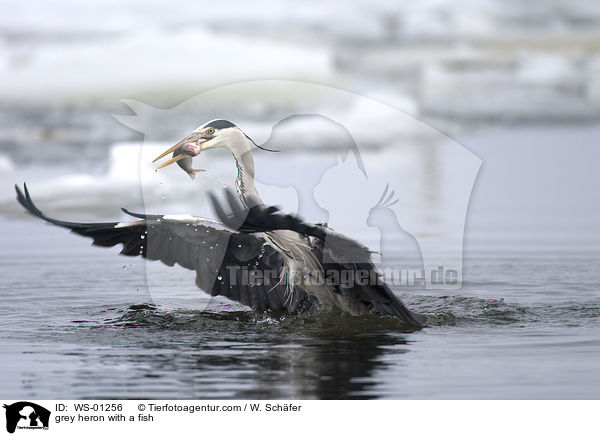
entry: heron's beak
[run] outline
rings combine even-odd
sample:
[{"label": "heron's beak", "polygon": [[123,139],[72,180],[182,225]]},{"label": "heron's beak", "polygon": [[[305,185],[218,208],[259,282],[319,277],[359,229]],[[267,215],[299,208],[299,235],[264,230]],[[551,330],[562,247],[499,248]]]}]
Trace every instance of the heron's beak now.
[{"label": "heron's beak", "polygon": [[189,156],[193,157],[199,154],[203,149],[202,144],[213,137],[202,136],[196,133],[192,133],[165,151],[153,160],[153,163],[171,153],[179,152],[170,159],[159,166],[157,170],[179,161]]}]

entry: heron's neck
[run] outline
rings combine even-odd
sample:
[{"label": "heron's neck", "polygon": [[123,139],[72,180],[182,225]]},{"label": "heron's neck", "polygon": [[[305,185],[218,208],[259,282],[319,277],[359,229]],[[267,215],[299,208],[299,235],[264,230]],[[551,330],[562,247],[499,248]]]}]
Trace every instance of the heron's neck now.
[{"label": "heron's neck", "polygon": [[233,152],[236,163],[238,174],[235,183],[238,196],[244,205],[248,208],[258,205],[262,205],[263,203],[256,189],[254,182],[254,161],[251,149],[248,146],[248,149],[238,151],[234,150]]}]

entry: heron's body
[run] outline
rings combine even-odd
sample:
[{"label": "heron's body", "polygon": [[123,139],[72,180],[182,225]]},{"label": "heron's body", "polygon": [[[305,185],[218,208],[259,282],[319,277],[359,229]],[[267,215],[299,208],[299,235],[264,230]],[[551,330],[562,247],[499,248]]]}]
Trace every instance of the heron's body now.
[{"label": "heron's body", "polygon": [[[313,254],[312,247],[308,238],[296,232],[289,230],[274,230],[260,233],[262,237],[281,255],[284,262],[282,280],[287,283],[287,289],[290,293],[289,298],[300,285],[296,282],[298,277],[303,277],[307,270],[312,271],[318,271],[322,269],[318,261]],[[254,159],[250,140],[238,129],[234,127],[228,127],[231,131],[227,143],[236,163],[237,173],[235,184],[237,194],[241,202],[247,209],[264,206],[254,182]],[[311,283],[303,283],[304,290],[315,297],[323,304],[334,306],[341,306],[336,300],[335,291],[325,284],[316,284]]]},{"label": "heron's body", "polygon": [[[282,309],[293,311],[318,305],[336,307],[352,315],[371,313],[395,316],[416,327],[421,327],[426,320],[423,316],[409,311],[380,279],[370,259],[370,252],[358,243],[335,233],[324,227],[307,224],[295,217],[278,214],[274,208],[267,208],[263,203],[254,185],[254,164],[251,139],[232,123],[224,120],[215,120],[205,124],[156,159],[173,152],[173,158],[159,168],[175,162],[191,176],[198,170],[191,169],[191,158],[208,148],[225,147],[231,151],[237,166],[236,191],[243,208],[237,208],[230,197],[233,216],[228,216],[214,199],[215,209],[226,225],[213,221],[191,216],[147,215],[127,212],[140,220],[126,223],[76,223],[57,220],[45,216],[33,203],[26,188],[24,193],[17,188],[18,200],[31,213],[54,224],[69,228],[76,233],[93,238],[96,245],[111,246],[122,243],[124,255],[140,255],[153,260],[160,260],[171,266],[176,263],[186,268],[196,270],[196,284],[213,295],[222,295],[259,310]],[[346,286],[325,280],[329,273],[352,273],[361,270],[376,278],[367,284],[353,283]],[[244,268],[259,271],[276,271],[273,282],[264,280],[257,285],[244,280]]]}]

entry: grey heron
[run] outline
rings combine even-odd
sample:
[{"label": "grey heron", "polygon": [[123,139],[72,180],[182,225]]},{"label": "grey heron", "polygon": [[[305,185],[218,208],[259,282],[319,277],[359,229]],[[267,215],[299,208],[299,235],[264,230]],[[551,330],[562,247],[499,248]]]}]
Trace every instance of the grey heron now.
[{"label": "grey heron", "polygon": [[[92,238],[95,245],[108,246],[123,244],[121,254],[159,260],[170,266],[176,264],[196,271],[196,285],[214,296],[221,295],[260,311],[275,310],[299,311],[316,306],[333,307],[352,315],[372,314],[395,317],[418,329],[426,323],[426,317],[409,310],[382,280],[370,258],[370,251],[358,242],[334,232],[326,226],[306,223],[296,216],[283,214],[275,207],[266,207],[260,197],[254,183],[254,161],[252,147],[257,145],[237,126],[227,120],[212,120],[202,125],[157,157],[154,162],[172,153],[172,157],[156,169],[176,163],[193,178],[196,171],[191,164],[194,157],[209,149],[223,147],[232,152],[237,169],[235,185],[237,199],[228,191],[227,203],[230,212],[212,195],[213,206],[222,223],[189,215],[148,215],[122,211],[138,219],[128,222],[82,223],[62,221],[48,217],[35,206],[25,185],[23,191],[16,187],[18,201],[32,214],[53,224],[67,228],[75,233]],[[352,279],[342,283],[338,280],[342,275]],[[258,279],[247,277],[254,272],[260,273]],[[355,280],[360,273],[362,280]],[[266,272],[275,273],[268,277]]]}]

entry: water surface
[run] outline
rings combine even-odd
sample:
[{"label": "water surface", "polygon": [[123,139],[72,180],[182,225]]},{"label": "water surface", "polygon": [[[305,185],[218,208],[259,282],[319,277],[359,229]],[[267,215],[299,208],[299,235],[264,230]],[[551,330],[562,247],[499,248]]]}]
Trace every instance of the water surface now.
[{"label": "water surface", "polygon": [[[41,223],[4,221],[5,241],[11,248],[0,253],[3,274],[2,297],[4,303],[0,309],[2,397],[9,398],[486,398],[597,398],[600,303],[591,288],[597,283],[598,271],[583,261],[581,254],[548,253],[552,259],[509,255],[468,259],[469,281],[459,293],[423,295],[407,294],[401,295],[410,307],[430,315],[430,327],[414,332],[394,321],[371,317],[352,318],[333,313],[305,315],[257,314],[225,300],[211,302],[205,311],[166,310],[154,306],[145,285],[143,261],[115,256],[115,250],[88,247],[88,242]],[[551,275],[557,263],[578,279],[576,283],[568,277],[544,284],[530,274]],[[598,253],[583,256],[597,264]]]}]

